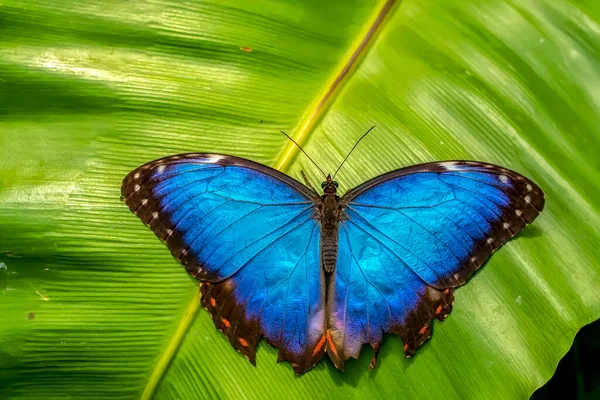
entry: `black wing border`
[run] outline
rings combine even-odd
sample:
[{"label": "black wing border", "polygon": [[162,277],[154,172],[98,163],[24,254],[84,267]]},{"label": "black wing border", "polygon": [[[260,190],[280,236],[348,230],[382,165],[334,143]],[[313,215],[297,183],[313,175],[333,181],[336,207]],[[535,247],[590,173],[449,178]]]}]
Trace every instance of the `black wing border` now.
[{"label": "black wing border", "polygon": [[459,166],[467,166],[476,169],[480,169],[480,172],[494,173],[498,175],[507,175],[518,181],[531,185],[533,192],[541,194],[542,204],[544,203],[544,193],[540,187],[532,181],[519,173],[501,166],[490,163],[466,160],[448,160],[446,161],[439,161],[417,164],[395,170],[382,174],[363,183],[358,186],[347,191],[341,198],[343,202],[348,203],[361,194],[373,187],[389,180],[414,173],[427,172],[441,173],[452,172],[463,172],[460,170],[453,170],[448,168]]},{"label": "black wing border", "polygon": [[214,153],[182,153],[156,159],[146,163],[130,172],[123,180],[121,191],[122,195],[126,197],[129,193],[133,192],[137,179],[135,178],[136,174],[145,172],[161,165],[169,165],[193,162],[192,159],[197,158],[207,158],[206,164],[215,164],[225,166],[238,166],[254,170],[275,178],[289,185],[313,202],[321,198],[315,190],[303,184],[286,174],[273,168],[251,160],[236,156],[226,155]]}]

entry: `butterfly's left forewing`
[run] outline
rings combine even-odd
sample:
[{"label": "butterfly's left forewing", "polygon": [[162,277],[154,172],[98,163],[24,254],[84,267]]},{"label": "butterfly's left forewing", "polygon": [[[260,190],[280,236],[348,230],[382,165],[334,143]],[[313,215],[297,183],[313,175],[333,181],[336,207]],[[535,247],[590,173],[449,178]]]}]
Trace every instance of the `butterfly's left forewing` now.
[{"label": "butterfly's left forewing", "polygon": [[326,335],[331,341],[328,353],[336,365],[342,369],[345,358],[357,357],[363,344],[370,343],[377,352],[384,332],[394,332],[403,338],[405,355],[411,355],[431,334],[431,319],[443,320],[451,311],[453,302],[453,288],[464,283],[486,260],[494,251],[534,219],[544,207],[543,193],[537,185],[517,173],[492,165],[473,162],[442,162],[414,166],[382,175],[346,193],[341,200],[345,215],[340,223],[338,260],[334,274],[330,279],[327,296],[328,318]]},{"label": "butterfly's left forewing", "polygon": [[312,367],[324,353],[324,277],[319,265],[320,231],[315,216],[315,202],[320,200],[314,192],[278,171],[250,161],[234,157],[208,154],[187,154],[157,160],[134,170],[124,180],[121,193],[129,207],[167,244],[173,255],[183,263],[190,274],[202,281],[202,304],[209,310],[217,327],[227,335],[232,345],[254,363],[257,343],[262,335],[268,342],[280,349],[279,359],[289,361],[299,374]]}]

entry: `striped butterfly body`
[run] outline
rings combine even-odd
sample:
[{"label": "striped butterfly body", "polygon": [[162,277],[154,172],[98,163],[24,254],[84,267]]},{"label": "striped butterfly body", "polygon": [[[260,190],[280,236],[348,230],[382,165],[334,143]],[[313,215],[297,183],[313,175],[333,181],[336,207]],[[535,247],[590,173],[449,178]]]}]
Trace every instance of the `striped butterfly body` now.
[{"label": "striped butterfly body", "polygon": [[182,154],[153,161],[131,172],[123,181],[122,194],[126,203],[165,243],[190,274],[201,281],[202,305],[210,312],[215,324],[229,339],[231,344],[254,364],[258,341],[262,337],[279,349],[279,360],[290,362],[297,374],[307,372],[326,352],[337,367],[342,369],[347,358],[357,358],[363,345],[368,343],[375,350],[374,365],[384,333],[391,332],[402,337],[405,355],[410,356],[432,334],[432,319],[443,320],[451,313],[454,300],[454,288],[463,284],[488,258],[492,253],[537,217],[544,207],[544,194],[538,186],[518,173],[494,165],[465,161],[439,162],[417,165],[383,174],[339,196],[336,183],[328,175],[321,194],[272,168],[238,157],[210,154]]}]

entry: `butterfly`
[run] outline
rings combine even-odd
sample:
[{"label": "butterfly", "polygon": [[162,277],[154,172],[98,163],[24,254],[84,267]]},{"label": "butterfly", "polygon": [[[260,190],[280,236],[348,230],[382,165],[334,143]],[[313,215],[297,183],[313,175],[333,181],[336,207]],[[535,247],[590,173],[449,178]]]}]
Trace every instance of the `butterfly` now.
[{"label": "butterfly", "polygon": [[152,229],[193,277],[200,280],[201,302],[211,315],[216,327],[228,337],[231,345],[255,364],[256,348],[261,337],[279,349],[278,361],[289,361],[297,374],[308,372],[326,352],[337,368],[343,369],[345,360],[358,357],[364,344],[369,344],[374,350],[371,369],[375,364],[384,333],[395,333],[402,339],[405,356],[410,356],[432,335],[432,319],[444,320],[452,311],[455,287],[464,284],[492,253],[537,217],[544,207],[544,194],[536,184],[516,172],[491,164],[469,161],[443,161],[410,166],[380,175],[338,197],[338,183],[328,174],[321,186],[321,193],[270,167],[242,158],[227,155],[195,153],[171,156],[147,163],[128,174],[122,183],[122,195],[130,209]]}]

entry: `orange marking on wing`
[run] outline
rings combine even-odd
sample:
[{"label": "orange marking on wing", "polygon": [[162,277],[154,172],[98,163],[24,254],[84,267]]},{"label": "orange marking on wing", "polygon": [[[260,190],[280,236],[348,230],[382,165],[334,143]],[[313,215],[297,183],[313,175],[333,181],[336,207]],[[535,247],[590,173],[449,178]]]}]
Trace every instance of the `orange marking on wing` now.
[{"label": "orange marking on wing", "polygon": [[210,301],[211,306],[214,307],[216,306],[216,300],[213,298],[211,298]]},{"label": "orange marking on wing", "polygon": [[403,348],[404,351],[406,351],[409,347],[408,343],[407,345],[406,343]]},{"label": "orange marking on wing", "polygon": [[377,358],[375,357],[373,357],[370,363],[369,368],[371,370],[373,370],[376,364]]},{"label": "orange marking on wing", "polygon": [[424,335],[427,329],[427,325],[426,325],[424,326],[423,326],[419,332],[422,335]]},{"label": "orange marking on wing", "polygon": [[210,286],[210,282],[204,282],[204,284],[207,288],[208,287]]},{"label": "orange marking on wing", "polygon": [[322,336],[322,337],[315,347],[313,352],[313,356],[317,354],[322,348],[326,340],[325,336]]},{"label": "orange marking on wing", "polygon": [[230,323],[227,319],[223,318],[222,317],[222,321],[226,328],[229,328],[230,327]]},{"label": "orange marking on wing", "polygon": [[247,341],[242,338],[237,339],[239,340],[240,344],[244,347],[248,347],[248,345]]},{"label": "orange marking on wing", "polygon": [[440,314],[443,308],[442,305],[439,305],[436,310],[435,312],[436,314]]},{"label": "orange marking on wing", "polygon": [[450,289],[448,288],[444,290],[445,295],[446,294],[449,294],[450,293]]},{"label": "orange marking on wing", "polygon": [[330,332],[328,329],[326,333],[326,337],[328,344],[329,348],[331,348],[332,352],[337,356],[338,354],[334,344],[331,337]]}]

